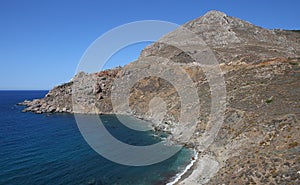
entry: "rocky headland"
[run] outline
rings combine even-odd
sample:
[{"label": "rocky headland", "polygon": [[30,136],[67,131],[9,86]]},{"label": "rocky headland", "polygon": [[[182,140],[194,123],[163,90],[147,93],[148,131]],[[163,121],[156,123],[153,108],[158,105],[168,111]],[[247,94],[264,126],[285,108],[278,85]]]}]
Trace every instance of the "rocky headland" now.
[{"label": "rocky headland", "polygon": [[[164,67],[160,67],[160,61],[154,61],[150,64],[143,61],[152,57],[171,59],[163,64],[167,66],[175,64],[181,67],[190,77],[193,82],[198,94],[200,110],[196,119],[196,127],[189,140],[184,140],[180,134],[176,133],[180,127],[188,127],[189,123],[179,124],[181,104],[180,97],[177,89],[165,79],[157,77],[149,77],[141,79],[130,89],[129,104],[131,112],[117,112],[117,113],[133,115],[137,117],[152,121],[155,129],[165,131],[178,136],[175,140],[199,151],[199,156],[188,176],[178,183],[187,185],[200,184],[300,184],[300,95],[300,31],[268,30],[217,11],[211,11],[203,16],[191,21],[174,31],[164,36],[156,42],[146,47],[141,53],[139,59],[125,66],[90,74],[80,72],[69,82],[55,87],[43,98],[30,101],[26,100],[19,104],[27,106],[23,112],[48,113],[60,112],[73,113],[107,114],[115,113],[111,99],[113,90],[120,87],[114,85],[115,79],[122,79],[131,78],[136,68],[145,69],[154,66],[158,66],[156,70],[165,71]],[[199,56],[206,57],[207,47],[211,50],[217,60],[225,82],[226,98],[222,105],[224,105],[224,120],[213,142],[204,150],[199,139],[206,131],[208,122],[213,119],[210,115],[212,97],[210,84],[202,67],[198,62]],[[186,40],[194,43],[194,38],[186,37],[181,28],[189,30],[197,37],[201,38],[206,47],[201,55],[197,55],[203,51],[192,44],[184,47],[185,51],[169,43]],[[158,112],[151,111],[162,107],[166,110],[165,116],[157,116]]]}]

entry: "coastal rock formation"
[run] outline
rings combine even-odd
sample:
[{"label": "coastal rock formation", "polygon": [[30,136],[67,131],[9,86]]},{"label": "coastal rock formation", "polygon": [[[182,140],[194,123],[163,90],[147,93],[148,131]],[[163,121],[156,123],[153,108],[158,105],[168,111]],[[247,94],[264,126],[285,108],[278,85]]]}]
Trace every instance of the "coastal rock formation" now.
[{"label": "coastal rock formation", "polygon": [[[109,113],[113,110],[109,99],[110,95],[110,90],[114,79],[120,68],[113,69],[91,74],[87,74],[83,72],[79,72],[70,82],[54,87],[43,99],[35,99],[31,101],[26,100],[19,104],[27,106],[23,111],[23,112],[48,113],[59,112],[74,113],[95,113],[99,114],[104,113]],[[81,106],[77,108],[77,112],[74,109],[73,104],[75,100],[77,105]],[[78,95],[80,93],[74,94],[73,92],[75,88],[82,94]],[[72,95],[74,96],[72,100]]]},{"label": "coastal rock formation", "polygon": [[[217,11],[211,11],[201,17],[186,23],[180,28],[164,36],[159,40],[145,48],[137,61],[131,63],[126,66],[90,74],[80,72],[68,83],[55,87],[42,99],[21,102],[27,107],[23,110],[38,113],[64,112],[71,113],[92,113],[96,114],[109,113],[129,114],[152,122],[155,130],[168,132],[174,135],[174,140],[187,146],[195,148],[199,153],[199,159],[188,177],[178,184],[197,184],[300,184],[300,172],[300,126],[299,122],[300,112],[299,96],[300,90],[300,31],[270,30],[259,27]],[[115,91],[127,84],[114,85],[117,79],[133,79],[137,68],[144,72],[150,68],[163,72],[167,70],[164,66],[179,65],[189,76],[193,83],[200,101],[196,104],[200,109],[195,120],[196,127],[189,140],[185,140],[185,134],[178,132],[183,128],[189,128],[189,122],[179,124],[182,102],[179,91],[185,90],[176,88],[170,81],[156,76],[151,76],[141,79],[131,87],[128,99],[130,111],[118,112],[125,105],[121,103],[114,106],[111,99]],[[211,85],[203,68],[203,63],[199,63],[202,59],[216,56],[217,61],[225,82],[226,98],[224,102],[224,121],[212,143],[204,151],[200,139],[208,129],[208,122],[214,118],[210,116],[212,103]],[[212,167],[204,173],[202,169],[206,166]],[[182,48],[173,46],[177,42],[182,44]],[[150,58],[156,58],[150,63],[144,62]],[[188,36],[184,30],[189,30],[192,34]],[[184,87],[184,80],[177,82]],[[192,105],[188,110],[195,110]],[[161,58],[170,60],[160,61]]]}]

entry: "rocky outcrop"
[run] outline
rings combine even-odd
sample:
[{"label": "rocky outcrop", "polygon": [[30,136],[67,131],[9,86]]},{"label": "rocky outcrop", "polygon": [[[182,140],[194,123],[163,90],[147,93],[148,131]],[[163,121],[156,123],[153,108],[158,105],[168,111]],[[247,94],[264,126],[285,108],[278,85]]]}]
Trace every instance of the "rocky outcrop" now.
[{"label": "rocky outcrop", "polygon": [[[104,113],[111,113],[112,107],[110,101],[110,90],[112,86],[112,83],[118,72],[121,69],[119,68],[112,69],[103,71],[96,73],[91,74],[87,74],[83,72],[79,72],[71,81],[62,85],[55,87],[42,99],[37,99],[30,101],[26,100],[19,104],[27,106],[23,111],[25,112],[32,111],[30,112],[41,113],[65,112],[68,113],[95,113],[99,114]],[[73,104],[80,105],[74,112]],[[74,89],[76,89],[78,93],[74,93]],[[80,92],[80,97],[79,94],[79,90]]]},{"label": "rocky outcrop", "polygon": [[[173,139],[178,142],[197,149],[200,153],[198,164],[189,178],[183,180],[180,184],[251,184],[299,184],[300,170],[299,156],[300,148],[299,125],[300,108],[299,101],[300,83],[300,33],[296,31],[276,30],[267,30],[217,11],[211,11],[205,15],[187,23],[177,30],[166,35],[155,43],[145,48],[137,61],[133,62],[122,68],[117,68],[91,74],[79,73],[69,82],[54,88],[42,99],[38,99],[21,103],[27,106],[24,110],[38,113],[51,112],[90,113],[114,113],[122,108],[122,103],[112,106],[112,92],[126,84],[115,85],[116,79],[133,79],[137,68],[146,73],[146,69],[152,68],[162,73],[167,70],[162,66],[175,65],[180,66],[188,75],[193,82],[198,94],[200,110],[196,119],[196,128],[193,133],[189,133],[192,137],[187,141],[183,139],[184,134],[177,131],[181,128],[189,128],[189,122],[179,125],[180,113],[182,106],[180,95],[174,85],[167,80],[156,76],[150,76],[139,80],[130,90],[128,99],[130,111],[117,113],[129,114],[152,121],[156,130],[162,130],[178,136]],[[210,85],[202,65],[197,61],[210,55],[209,48],[219,61],[218,67],[221,69],[226,87],[226,97],[224,115],[224,121],[213,143],[206,149],[202,151],[200,137],[205,134],[208,122],[213,119],[210,115],[212,98]],[[195,43],[194,37],[201,38],[203,42],[203,51],[191,43]],[[170,59],[166,61],[155,60],[149,64],[144,62],[151,57]],[[205,173],[201,173],[206,163],[215,165]],[[195,37],[186,36],[182,28],[190,30]],[[175,41],[182,42],[182,48],[174,47]],[[184,80],[179,81],[184,88]],[[188,108],[193,111],[193,106]],[[190,92],[186,89],[186,93]]]},{"label": "rocky outcrop", "polygon": [[23,112],[30,112],[28,111],[34,112],[39,114],[44,113],[63,112],[72,113],[72,100],[71,98],[73,81],[55,87],[50,91],[49,91],[43,99],[35,99],[31,101],[26,100],[23,102],[19,103],[19,105],[24,105],[28,107],[23,110]]}]

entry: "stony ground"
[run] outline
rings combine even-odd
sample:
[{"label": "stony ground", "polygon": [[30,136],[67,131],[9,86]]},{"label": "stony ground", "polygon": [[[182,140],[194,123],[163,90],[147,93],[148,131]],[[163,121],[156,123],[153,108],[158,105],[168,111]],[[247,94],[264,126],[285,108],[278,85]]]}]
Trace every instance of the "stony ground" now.
[{"label": "stony ground", "polygon": [[209,184],[300,184],[300,124],[299,120],[300,116],[300,99],[299,95],[300,89],[299,81],[300,77],[300,59],[294,60],[275,60],[257,65],[245,66],[236,71],[229,71],[227,74],[228,110],[224,125],[220,131],[215,143],[211,147],[211,149],[219,160],[221,167],[215,177],[210,180]]}]

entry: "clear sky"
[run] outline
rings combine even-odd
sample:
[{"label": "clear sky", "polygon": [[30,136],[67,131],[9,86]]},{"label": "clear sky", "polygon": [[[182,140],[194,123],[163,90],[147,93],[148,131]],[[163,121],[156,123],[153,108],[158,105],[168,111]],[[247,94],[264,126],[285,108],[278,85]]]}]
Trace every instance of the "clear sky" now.
[{"label": "clear sky", "polygon": [[[99,0],[95,1],[91,0],[0,0],[0,90],[15,89],[21,90],[22,89],[50,89],[54,86],[70,80],[74,74],[81,57],[89,45],[100,36],[111,29],[117,26],[134,21],[145,20],[160,20],[169,21],[177,24],[181,24],[198,17],[210,10],[220,10],[231,16],[237,17],[266,28],[300,29],[300,0],[265,0]],[[137,58],[140,51],[147,43],[135,45],[116,57],[122,61],[114,60],[109,66],[123,65]]]}]

